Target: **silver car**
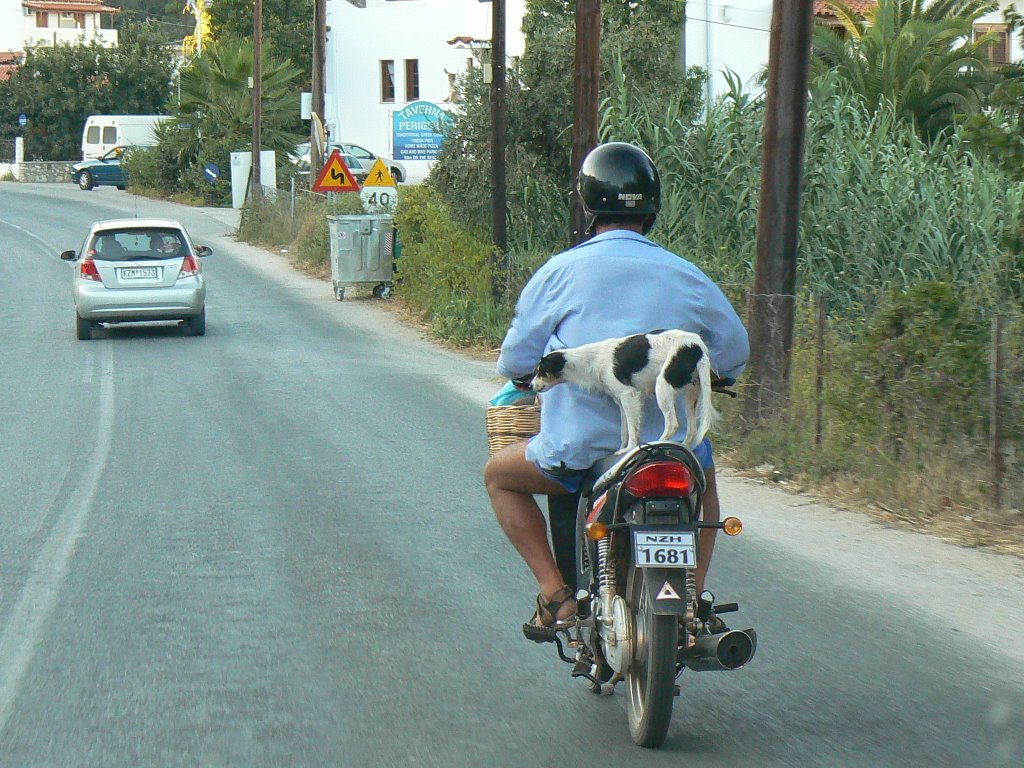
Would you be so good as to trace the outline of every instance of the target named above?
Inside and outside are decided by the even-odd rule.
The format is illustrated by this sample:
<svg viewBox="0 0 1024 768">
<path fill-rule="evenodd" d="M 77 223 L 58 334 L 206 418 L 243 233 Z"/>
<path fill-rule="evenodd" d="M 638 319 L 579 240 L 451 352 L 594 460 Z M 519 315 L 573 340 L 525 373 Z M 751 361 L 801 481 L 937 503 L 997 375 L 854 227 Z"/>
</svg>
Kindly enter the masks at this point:
<svg viewBox="0 0 1024 768">
<path fill-rule="evenodd" d="M 212 254 L 210 247 L 194 245 L 180 222 L 168 219 L 119 219 L 94 222 L 79 252 L 71 250 L 60 253 L 61 259 L 76 262 L 73 285 L 77 335 L 79 340 L 88 340 L 98 323 L 114 323 L 167 320 L 184 321 L 193 336 L 202 336 L 205 332 L 205 305 L 206 285 L 199 258 Z"/>
</svg>

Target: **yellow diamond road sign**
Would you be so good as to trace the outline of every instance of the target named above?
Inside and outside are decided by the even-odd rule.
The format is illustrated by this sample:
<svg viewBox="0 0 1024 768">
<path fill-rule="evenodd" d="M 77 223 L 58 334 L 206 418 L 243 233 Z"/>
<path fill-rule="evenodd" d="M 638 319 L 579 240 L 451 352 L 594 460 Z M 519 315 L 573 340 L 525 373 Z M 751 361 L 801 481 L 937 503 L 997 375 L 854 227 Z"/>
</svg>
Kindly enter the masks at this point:
<svg viewBox="0 0 1024 768">
<path fill-rule="evenodd" d="M 363 187 L 396 187 L 396 183 L 381 158 L 377 158 L 363 183 Z"/>
</svg>

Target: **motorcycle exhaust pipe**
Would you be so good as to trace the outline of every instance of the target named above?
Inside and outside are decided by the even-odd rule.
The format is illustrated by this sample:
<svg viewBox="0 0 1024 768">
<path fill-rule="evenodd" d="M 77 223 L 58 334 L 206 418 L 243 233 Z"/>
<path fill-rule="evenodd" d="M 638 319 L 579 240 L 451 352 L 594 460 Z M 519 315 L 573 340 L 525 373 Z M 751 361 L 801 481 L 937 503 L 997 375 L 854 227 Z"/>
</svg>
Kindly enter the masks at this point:
<svg viewBox="0 0 1024 768">
<path fill-rule="evenodd" d="M 680 651 L 679 661 L 693 671 L 731 670 L 738 669 L 750 661 L 756 650 L 756 632 L 752 629 L 732 630 L 715 634 L 702 634 L 698 636 L 695 645 Z"/>
</svg>

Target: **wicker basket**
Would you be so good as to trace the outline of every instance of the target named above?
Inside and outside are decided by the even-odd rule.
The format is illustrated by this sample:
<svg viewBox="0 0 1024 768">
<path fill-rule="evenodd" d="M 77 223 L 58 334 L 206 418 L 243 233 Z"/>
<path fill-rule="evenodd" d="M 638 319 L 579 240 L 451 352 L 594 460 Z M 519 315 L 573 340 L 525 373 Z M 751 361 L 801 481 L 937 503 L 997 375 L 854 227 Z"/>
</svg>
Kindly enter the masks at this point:
<svg viewBox="0 0 1024 768">
<path fill-rule="evenodd" d="M 540 407 L 539 402 L 527 405 L 488 406 L 486 410 L 486 427 L 489 451 L 492 455 L 503 448 L 517 441 L 528 439 L 538 433 L 540 428 Z"/>
</svg>

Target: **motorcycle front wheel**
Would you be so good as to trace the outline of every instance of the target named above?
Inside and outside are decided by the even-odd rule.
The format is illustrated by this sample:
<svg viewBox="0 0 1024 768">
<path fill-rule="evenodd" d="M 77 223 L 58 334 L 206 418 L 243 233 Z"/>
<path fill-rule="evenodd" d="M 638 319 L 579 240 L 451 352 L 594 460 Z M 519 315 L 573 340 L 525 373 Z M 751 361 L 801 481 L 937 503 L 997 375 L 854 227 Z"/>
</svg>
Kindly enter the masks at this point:
<svg viewBox="0 0 1024 768">
<path fill-rule="evenodd" d="M 671 615 L 655 615 L 644 584 L 644 570 L 630 564 L 627 580 L 628 602 L 633 613 L 635 632 L 635 656 L 625 676 L 627 695 L 626 709 L 631 736 L 637 745 L 650 748 L 659 747 L 666 737 L 671 718 L 675 692 L 676 662 L 678 639 L 678 617 Z"/>
</svg>

